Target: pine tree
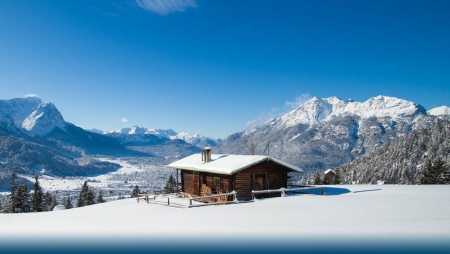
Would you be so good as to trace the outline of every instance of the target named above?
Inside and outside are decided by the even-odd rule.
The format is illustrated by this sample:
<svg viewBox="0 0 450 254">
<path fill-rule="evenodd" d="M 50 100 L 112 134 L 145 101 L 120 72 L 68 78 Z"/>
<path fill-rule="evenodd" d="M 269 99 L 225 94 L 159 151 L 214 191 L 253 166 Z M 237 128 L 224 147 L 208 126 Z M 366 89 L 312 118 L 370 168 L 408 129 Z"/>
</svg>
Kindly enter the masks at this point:
<svg viewBox="0 0 450 254">
<path fill-rule="evenodd" d="M 140 187 L 136 185 L 134 188 L 130 197 L 132 198 L 136 198 L 140 192 L 139 188 Z"/>
<path fill-rule="evenodd" d="M 81 189 L 79 196 L 77 200 L 77 207 L 81 207 L 86 206 L 87 201 L 86 200 L 87 195 L 88 191 L 88 186 L 87 181 L 85 181 Z"/>
<path fill-rule="evenodd" d="M 47 191 L 43 196 L 43 210 L 46 211 L 52 211 L 53 197 L 49 191 Z"/>
<path fill-rule="evenodd" d="M 10 211 L 13 213 L 17 212 L 16 211 L 16 207 L 14 203 L 17 188 L 16 183 L 16 176 L 17 176 L 13 170 L 10 177 Z"/>
<path fill-rule="evenodd" d="M 436 169 L 436 184 L 444 184 L 448 183 L 448 172 L 449 170 L 445 167 L 445 163 L 440 156 L 433 163 Z"/>
<path fill-rule="evenodd" d="M 177 183 L 176 182 L 172 174 L 171 174 L 168 179 L 164 188 L 165 192 L 170 193 L 172 193 L 176 192 Z"/>
<path fill-rule="evenodd" d="M 63 206 L 64 204 L 65 209 L 69 209 L 73 208 L 73 204 L 70 196 L 69 196 L 62 198 L 61 202 Z"/>
<path fill-rule="evenodd" d="M 50 211 L 54 211 L 52 210 L 58 205 L 56 196 L 54 193 L 52 196 L 52 200 L 50 208 Z"/>
<path fill-rule="evenodd" d="M 421 180 L 421 184 L 442 184 L 446 182 L 446 172 L 449 171 L 445 168 L 444 163 L 440 157 L 439 156 L 432 164 L 431 160 L 426 160 Z"/>
<path fill-rule="evenodd" d="M 100 190 L 97 195 L 96 199 L 96 203 L 102 203 L 106 202 L 104 199 L 102 190 Z"/>
<path fill-rule="evenodd" d="M 320 176 L 319 172 L 316 172 L 314 176 L 314 180 L 313 184 L 316 185 L 320 185 L 324 184 L 322 182 L 322 180 Z"/>
<path fill-rule="evenodd" d="M 32 208 L 34 212 L 41 212 L 44 210 L 43 205 L 43 193 L 38 180 L 38 174 L 35 175 L 34 192 L 32 196 Z"/>
<path fill-rule="evenodd" d="M 95 195 L 93 191 L 89 188 L 87 197 L 86 201 L 87 199 L 87 204 L 85 205 L 91 205 L 95 204 Z"/>
<path fill-rule="evenodd" d="M 94 193 L 90 189 L 87 183 L 87 181 L 85 181 L 81 189 L 78 200 L 77 201 L 77 207 L 81 207 L 90 205 L 95 204 L 95 197 Z"/>
<path fill-rule="evenodd" d="M 15 210 L 16 213 L 25 213 L 30 212 L 32 208 L 31 205 L 31 200 L 28 188 L 28 186 L 22 182 L 19 182 L 21 183 L 17 186 L 17 190 L 14 196 L 13 203 Z"/>
<path fill-rule="evenodd" d="M 341 175 L 339 174 L 341 174 L 339 169 L 336 169 L 335 172 L 335 174 L 333 178 L 332 184 L 337 185 L 338 185 L 342 182 L 341 177 Z"/>
</svg>

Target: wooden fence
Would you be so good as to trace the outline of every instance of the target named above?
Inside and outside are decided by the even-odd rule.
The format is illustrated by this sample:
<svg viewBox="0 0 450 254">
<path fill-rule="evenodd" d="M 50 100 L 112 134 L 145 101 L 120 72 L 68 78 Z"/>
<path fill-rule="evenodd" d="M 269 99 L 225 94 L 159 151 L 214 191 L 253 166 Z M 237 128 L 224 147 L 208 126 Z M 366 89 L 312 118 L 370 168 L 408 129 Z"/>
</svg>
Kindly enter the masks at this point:
<svg viewBox="0 0 450 254">
<path fill-rule="evenodd" d="M 238 199 L 236 197 L 237 192 L 235 191 L 233 191 L 229 193 L 217 194 L 207 196 L 191 197 L 189 199 L 189 207 L 194 207 L 211 205 L 226 204 L 239 203 Z M 210 202 L 202 204 L 194 204 L 193 206 L 192 201 L 195 200 L 209 199 L 213 198 L 224 197 L 226 196 L 233 196 L 233 200 L 232 201 L 218 202 Z"/>
<path fill-rule="evenodd" d="M 144 199 L 148 204 L 149 202 L 149 195 L 145 192 L 137 194 L 137 200 L 138 204 L 140 199 Z"/>
<path fill-rule="evenodd" d="M 276 193 L 280 193 L 281 197 L 285 197 L 286 196 L 286 192 L 291 192 L 316 189 L 321 189 L 322 193 L 320 194 L 325 195 L 324 187 L 308 186 L 309 187 L 293 188 L 284 188 L 268 190 L 256 190 L 258 191 L 252 190 L 252 200 L 256 199 L 255 198 L 255 194 L 261 194 Z"/>
</svg>

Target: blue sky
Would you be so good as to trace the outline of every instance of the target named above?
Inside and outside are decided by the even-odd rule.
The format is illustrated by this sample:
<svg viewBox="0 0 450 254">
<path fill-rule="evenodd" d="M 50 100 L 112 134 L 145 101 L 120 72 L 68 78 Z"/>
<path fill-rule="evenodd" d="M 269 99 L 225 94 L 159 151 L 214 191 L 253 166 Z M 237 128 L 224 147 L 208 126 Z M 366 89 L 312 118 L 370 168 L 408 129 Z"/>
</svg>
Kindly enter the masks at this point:
<svg viewBox="0 0 450 254">
<path fill-rule="evenodd" d="M 249 123 L 259 122 L 286 112 L 310 96 L 350 98 L 362 102 L 376 95 L 392 96 L 416 102 L 428 109 L 444 105 L 450 106 L 450 1 L 343 1 L 185 0 L 155 0 L 67 1 L 1 0 L 0 8 L 0 99 L 10 99 L 36 93 L 44 102 L 53 102 L 67 121 L 84 128 L 114 130 L 135 125 L 143 127 L 168 129 L 224 138 L 233 133 L 246 129 Z"/>
</svg>

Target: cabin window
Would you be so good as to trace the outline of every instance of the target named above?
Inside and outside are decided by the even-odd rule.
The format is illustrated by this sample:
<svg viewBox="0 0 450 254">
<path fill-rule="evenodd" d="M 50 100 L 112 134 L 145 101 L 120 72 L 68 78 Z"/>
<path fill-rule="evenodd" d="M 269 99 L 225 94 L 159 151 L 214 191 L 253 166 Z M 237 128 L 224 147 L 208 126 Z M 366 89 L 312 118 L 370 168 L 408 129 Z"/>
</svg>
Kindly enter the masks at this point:
<svg viewBox="0 0 450 254">
<path fill-rule="evenodd" d="M 212 187 L 213 187 L 216 193 L 220 191 L 221 191 L 221 178 L 219 177 L 213 177 Z"/>
</svg>

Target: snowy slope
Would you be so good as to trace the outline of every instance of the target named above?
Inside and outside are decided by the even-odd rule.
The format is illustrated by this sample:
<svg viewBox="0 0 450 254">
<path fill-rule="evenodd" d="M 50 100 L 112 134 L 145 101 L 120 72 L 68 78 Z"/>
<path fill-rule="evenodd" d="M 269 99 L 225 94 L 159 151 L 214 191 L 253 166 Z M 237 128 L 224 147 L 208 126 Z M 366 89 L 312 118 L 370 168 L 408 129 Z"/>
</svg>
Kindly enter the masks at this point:
<svg viewBox="0 0 450 254">
<path fill-rule="evenodd" d="M 344 101 L 336 97 L 324 98 L 319 98 L 315 97 L 308 101 L 298 108 L 284 115 L 274 119 L 269 123 L 273 128 L 280 129 L 285 129 L 300 124 L 316 125 L 337 118 L 335 117 L 356 116 L 362 119 L 367 119 L 371 117 L 375 117 L 379 118 L 384 117 L 390 117 L 395 119 L 402 118 L 409 116 L 413 116 L 421 113 L 426 114 L 424 108 L 415 103 L 393 97 L 383 96 L 376 96 L 362 103 L 349 100 Z"/>
<path fill-rule="evenodd" d="M 77 243 L 92 245 L 88 250 L 93 250 L 92 246 L 107 248 L 125 247 L 128 251 L 138 245 L 148 251 L 156 247 L 169 251 L 192 251 L 194 247 L 203 252 L 209 252 L 219 246 L 241 250 L 245 244 L 264 246 L 273 252 L 271 248 L 288 245 L 303 250 L 312 248 L 316 251 L 326 249 L 347 248 L 356 254 L 355 249 L 362 248 L 365 253 L 385 245 L 403 243 L 417 251 L 426 247 L 427 252 L 433 252 L 438 244 L 445 243 L 444 247 L 449 248 L 450 230 L 450 206 L 443 200 L 450 200 L 450 186 L 428 186 L 355 185 L 351 186 L 327 186 L 325 192 L 329 195 L 299 195 L 281 198 L 264 199 L 251 203 L 193 208 L 178 208 L 155 204 L 137 203 L 135 199 L 128 199 L 80 208 L 52 212 L 21 214 L 0 214 L 0 236 L 4 241 L 0 241 L 0 248 L 17 243 L 25 238 L 32 239 L 24 243 L 32 246 L 45 243 L 53 248 L 59 244 L 66 245 Z M 394 249 L 389 249 L 391 254 Z"/>
<path fill-rule="evenodd" d="M 358 102 L 351 100 L 342 100 L 336 97 L 324 98 L 313 98 L 297 108 L 285 114 L 270 120 L 261 126 L 253 129 L 231 135 L 215 148 L 215 153 L 238 154 L 250 154 L 249 147 L 255 147 L 255 154 L 266 154 L 270 151 L 270 155 L 300 167 L 307 171 L 326 170 L 352 161 L 356 158 L 414 130 L 429 127 L 435 122 L 436 117 L 427 114 L 424 108 L 416 103 L 388 96 L 376 96 L 364 102 Z"/>
<path fill-rule="evenodd" d="M 129 128 L 123 128 L 116 131 L 103 132 L 103 134 L 113 134 L 115 133 L 131 135 L 152 135 L 173 140 L 181 140 L 189 144 L 197 146 L 201 148 L 208 146 L 215 146 L 222 141 L 220 138 L 215 139 L 197 134 L 191 135 L 185 132 L 178 133 L 171 129 L 164 130 L 162 129 L 147 128 L 136 126 Z M 140 137 L 144 141 L 146 139 L 145 136 Z M 92 131 L 98 133 L 98 130 L 94 130 Z M 137 137 L 133 137 L 133 139 L 140 139 Z"/>
<path fill-rule="evenodd" d="M 27 97 L 25 98 L 17 98 L 9 100 L 0 100 L 0 122 L 5 126 L 11 126 L 13 125 L 25 134 L 43 136 L 52 131 L 56 126 L 63 130 L 64 130 L 66 124 L 61 114 L 52 103 L 43 103 L 42 100 L 37 97 Z M 9 127 L 8 130 L 12 130 Z"/>
<path fill-rule="evenodd" d="M 444 106 L 440 106 L 442 107 L 437 107 L 432 109 L 427 112 L 430 115 L 439 116 L 443 115 L 450 116 L 450 107 Z"/>
</svg>

